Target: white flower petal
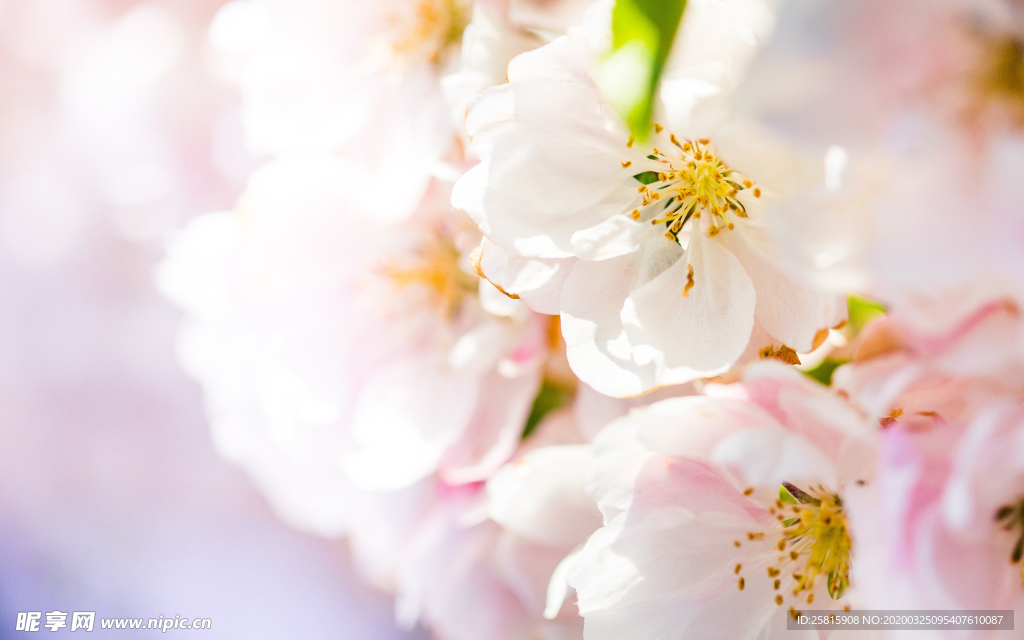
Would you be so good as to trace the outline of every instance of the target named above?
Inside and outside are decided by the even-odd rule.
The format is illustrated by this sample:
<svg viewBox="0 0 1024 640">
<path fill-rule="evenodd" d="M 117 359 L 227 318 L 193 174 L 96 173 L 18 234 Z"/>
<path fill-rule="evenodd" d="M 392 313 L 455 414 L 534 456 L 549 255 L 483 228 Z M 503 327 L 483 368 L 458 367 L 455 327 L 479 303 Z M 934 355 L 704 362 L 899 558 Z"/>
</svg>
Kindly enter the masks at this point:
<svg viewBox="0 0 1024 640">
<path fill-rule="evenodd" d="M 625 215 L 616 215 L 592 227 L 575 232 L 570 239 L 577 258 L 589 260 L 603 260 L 627 254 L 637 250 L 648 229 L 649 225 L 636 221 Z"/>
<path fill-rule="evenodd" d="M 815 337 L 820 330 L 834 327 L 846 318 L 847 312 L 845 298 L 831 293 L 822 293 L 801 282 L 792 274 L 787 273 L 776 256 L 777 250 L 765 230 L 756 224 L 740 221 L 733 230 L 720 234 L 721 241 L 741 263 L 752 281 L 757 294 L 756 315 L 763 329 L 774 338 L 798 352 L 805 353 L 813 350 Z"/>
<path fill-rule="evenodd" d="M 555 618 L 561 610 L 570 589 L 567 579 L 569 567 L 578 555 L 579 550 L 574 550 L 559 563 L 552 574 L 549 583 L 543 615 L 545 619 L 551 620 Z"/>
<path fill-rule="evenodd" d="M 574 54 L 569 38 L 560 37 L 548 45 L 519 55 L 510 62 L 508 68 L 508 79 L 510 83 L 533 80 L 551 80 L 579 84 L 596 91 L 597 87 L 590 75 Z"/>
<path fill-rule="evenodd" d="M 572 547 L 581 543 L 601 525 L 601 519 L 595 503 L 583 490 L 591 455 L 589 447 L 583 444 L 544 447 L 531 451 L 518 460 L 501 468 L 486 484 L 491 518 L 511 531 L 537 542 L 554 546 Z"/>
<path fill-rule="evenodd" d="M 475 408 L 459 439 L 444 454 L 439 471 L 441 478 L 448 483 L 455 484 L 478 482 L 486 479 L 513 455 L 517 447 L 533 401 L 540 386 L 541 371 L 538 365 L 525 369 L 516 377 L 505 377 L 499 372 L 489 374 L 481 379 Z"/>
<path fill-rule="evenodd" d="M 572 234 L 630 209 L 636 197 L 635 179 L 621 164 L 638 153 L 625 147 L 628 134 L 617 115 L 600 100 L 594 88 L 578 81 L 566 81 L 586 72 L 573 60 L 565 41 L 558 41 L 516 59 L 510 67 L 526 70 L 509 83 L 484 93 L 468 115 L 474 137 L 474 148 L 485 160 L 458 183 L 452 203 L 470 213 L 491 240 L 526 257 L 566 258 L 573 255 Z M 555 72 L 551 69 L 563 69 L 564 77 Z"/>
<path fill-rule="evenodd" d="M 503 356 L 515 346 L 514 340 L 517 336 L 509 331 L 505 320 L 487 319 L 460 336 L 449 352 L 447 364 L 452 370 L 460 373 L 481 376 L 494 367 Z"/>
<path fill-rule="evenodd" d="M 670 367 L 685 367 L 708 372 L 718 372 L 732 365 L 745 349 L 754 325 L 755 291 L 750 279 L 735 256 L 722 246 L 698 233 L 693 233 L 685 259 L 678 261 L 663 273 L 629 295 L 632 309 L 627 305 L 623 320 L 631 337 L 642 335 L 663 353 L 665 364 Z M 687 283 L 688 267 L 693 269 L 693 285 L 687 296 L 683 295 Z"/>
<path fill-rule="evenodd" d="M 485 238 L 481 244 L 479 267 L 485 278 L 507 294 L 516 296 L 531 309 L 540 313 L 555 315 L 559 313 L 562 289 L 572 267 L 575 262 L 574 258 L 558 259 L 528 258 L 517 255 L 504 249 Z"/>
<path fill-rule="evenodd" d="M 488 313 L 496 317 L 511 318 L 521 318 L 527 312 L 527 307 L 519 300 L 511 297 L 497 288 L 488 279 L 481 278 L 479 282 L 478 291 L 481 307 Z"/>
<path fill-rule="evenodd" d="M 689 472 L 667 467 L 667 476 L 648 487 L 651 503 L 638 503 L 592 536 L 569 570 L 569 583 L 577 590 L 580 612 L 586 619 L 587 639 L 636 638 L 646 640 L 707 637 L 688 633 L 688 627 L 716 608 L 712 603 L 719 598 L 728 598 L 735 607 L 736 579 L 733 566 L 756 547 L 737 550 L 731 541 L 762 527 L 758 520 L 728 503 L 740 493 L 720 476 L 708 475 L 699 487 L 680 487 L 673 492 L 673 483 Z M 738 627 L 749 633 L 763 625 L 764 614 L 775 610 L 770 580 L 751 580 L 742 595 L 757 609 L 733 616 Z M 705 504 L 695 509 L 688 508 L 687 496 Z M 707 507 L 720 504 L 722 510 Z M 743 634 L 731 637 L 756 637 Z M 748 570 L 758 571 L 756 564 Z M 699 466 L 680 462 L 684 466 Z"/>
<path fill-rule="evenodd" d="M 695 369 L 683 363 L 671 363 L 655 342 L 658 336 L 639 328 L 635 320 L 628 331 L 622 319 L 635 317 L 629 297 L 634 290 L 655 278 L 680 260 L 682 250 L 676 243 L 665 240 L 656 228 L 650 226 L 656 242 L 647 239 L 639 252 L 601 261 L 578 261 L 567 279 L 562 298 L 562 331 L 566 342 L 568 360 L 574 372 L 585 382 L 601 393 L 621 397 L 641 394 L 660 386 L 684 383 L 703 376 L 724 372 L 726 366 L 711 371 Z"/>
<path fill-rule="evenodd" d="M 716 444 L 729 434 L 754 427 L 778 427 L 778 422 L 769 414 L 750 401 L 711 398 L 703 396 L 685 396 L 677 398 L 671 398 L 634 411 L 631 416 L 638 429 L 637 438 L 651 451 L 672 456 L 710 456 Z"/>
<path fill-rule="evenodd" d="M 587 491 L 597 502 L 607 526 L 616 516 L 630 508 L 633 498 L 633 489 L 636 478 L 647 461 L 653 454 L 639 442 L 636 426 L 628 416 L 614 421 L 598 434 L 593 443 L 593 461 L 587 481 Z"/>
<path fill-rule="evenodd" d="M 452 206 L 467 213 L 485 235 L 489 235 L 491 231 L 488 217 L 484 212 L 484 198 L 488 188 L 489 165 L 486 159 L 464 173 L 454 186 L 451 197 Z"/>
<path fill-rule="evenodd" d="M 347 456 L 342 463 L 345 472 L 357 487 L 368 490 L 394 490 L 409 486 L 435 471 L 445 450 L 459 440 L 473 412 L 479 383 L 475 376 L 444 375 L 430 359 L 414 362 L 404 361 L 374 377 L 362 390 L 352 421 L 352 435 L 359 448 Z"/>
<path fill-rule="evenodd" d="M 805 481 L 812 481 L 833 489 L 839 487 L 836 467 L 826 454 L 802 437 L 779 427 L 744 429 L 730 435 L 717 444 L 709 457 L 717 463 L 737 470 L 747 485 L 777 490 L 784 480 L 798 484 Z"/>
</svg>

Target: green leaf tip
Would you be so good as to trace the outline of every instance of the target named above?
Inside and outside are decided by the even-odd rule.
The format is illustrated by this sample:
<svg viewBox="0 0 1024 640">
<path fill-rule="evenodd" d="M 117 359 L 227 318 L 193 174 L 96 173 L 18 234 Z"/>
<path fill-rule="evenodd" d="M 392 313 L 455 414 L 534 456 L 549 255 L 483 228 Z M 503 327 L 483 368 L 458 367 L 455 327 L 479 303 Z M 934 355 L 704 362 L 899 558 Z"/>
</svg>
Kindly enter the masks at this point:
<svg viewBox="0 0 1024 640">
<path fill-rule="evenodd" d="M 573 392 L 564 385 L 545 379 L 535 397 L 521 435 L 521 439 L 525 440 L 533 433 L 545 417 L 553 411 L 567 405 L 572 401 Z"/>
<path fill-rule="evenodd" d="M 847 299 L 849 324 L 857 334 L 873 319 L 884 314 L 887 310 L 884 304 L 870 299 L 854 295 L 849 295 Z"/>
<path fill-rule="evenodd" d="M 612 49 L 603 61 L 603 74 L 610 91 L 609 99 L 629 126 L 637 140 L 646 140 L 651 126 L 656 94 L 661 76 L 684 12 L 686 0 L 616 0 L 612 14 Z"/>
</svg>

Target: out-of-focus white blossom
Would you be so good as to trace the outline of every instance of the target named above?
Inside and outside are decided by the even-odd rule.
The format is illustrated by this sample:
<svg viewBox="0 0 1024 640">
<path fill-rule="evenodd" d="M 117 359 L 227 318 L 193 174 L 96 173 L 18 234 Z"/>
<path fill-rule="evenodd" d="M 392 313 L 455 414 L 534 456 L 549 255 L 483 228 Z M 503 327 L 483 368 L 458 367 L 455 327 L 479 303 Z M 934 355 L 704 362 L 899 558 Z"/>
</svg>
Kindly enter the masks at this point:
<svg viewBox="0 0 1024 640">
<path fill-rule="evenodd" d="M 1008 296 L 1021 301 L 1020 218 L 1016 211 L 1023 195 L 1016 177 L 1024 160 L 1021 26 L 1024 22 L 1020 4 L 1011 0 L 915 1 L 898 3 L 870 0 L 828 4 L 794 0 L 783 6 L 776 35 L 759 56 L 741 93 L 746 110 L 820 162 L 829 177 L 802 198 L 779 204 L 767 219 L 784 246 L 786 259 L 823 285 L 842 291 L 859 290 L 907 308 L 925 304 L 917 322 L 946 331 L 964 314 L 991 299 Z M 935 310 L 955 299 L 963 304 L 936 317 Z"/>
<path fill-rule="evenodd" d="M 258 478 L 285 464 L 299 477 L 327 478 L 323 488 L 291 493 L 297 504 L 310 506 L 306 527 L 341 532 L 345 499 L 332 489 L 350 483 L 372 490 L 405 488 L 438 471 L 450 483 L 482 481 L 515 450 L 540 379 L 542 361 L 547 349 L 546 323 L 523 308 L 507 318 L 486 313 L 476 293 L 480 285 L 463 254 L 479 240 L 472 227 L 443 213 L 443 192 L 429 198 L 415 218 L 397 227 L 382 224 L 353 204 L 356 173 L 342 160 L 282 160 L 255 173 L 236 211 L 198 217 L 175 245 L 159 276 L 163 290 L 187 309 L 191 318 L 183 333 L 182 356 L 190 371 L 204 383 L 218 443 L 229 456 L 245 463 Z"/>
<path fill-rule="evenodd" d="M 161 1 L 44 0 L 29 3 L 4 3 L 0 32 L 0 75 L 7 90 L 0 104 L 0 245 L 17 263 L 30 268 L 44 267 L 65 258 L 87 239 L 91 218 L 101 218 L 114 225 L 119 235 L 136 243 L 162 237 L 196 211 L 228 203 L 239 184 L 237 171 L 248 161 L 223 133 L 235 102 L 231 88 L 208 74 L 204 28 L 222 0 Z M 210 146 L 221 138 L 225 162 L 211 157 Z"/>
<path fill-rule="evenodd" d="M 402 552 L 397 586 L 399 619 L 410 623 L 420 619 L 441 636 L 460 639 L 487 637 L 527 640 L 537 637 L 554 640 L 581 638 L 582 621 L 567 596 L 549 606 L 547 591 L 559 564 L 600 525 L 596 504 L 582 489 L 590 453 L 568 409 L 552 414 L 537 430 L 513 460 L 483 485 L 438 488 L 434 504 L 413 531 L 410 540 Z"/>
</svg>

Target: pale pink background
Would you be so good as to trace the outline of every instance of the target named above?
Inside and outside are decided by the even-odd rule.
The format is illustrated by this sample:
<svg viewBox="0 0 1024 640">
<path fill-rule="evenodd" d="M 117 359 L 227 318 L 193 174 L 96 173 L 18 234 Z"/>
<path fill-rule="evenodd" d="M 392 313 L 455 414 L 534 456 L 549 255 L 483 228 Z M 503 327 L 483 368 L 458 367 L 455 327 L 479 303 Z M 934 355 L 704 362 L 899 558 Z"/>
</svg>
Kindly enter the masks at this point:
<svg viewBox="0 0 1024 640">
<path fill-rule="evenodd" d="M 17 611 L 96 611 L 99 616 L 151 617 L 180 615 L 213 618 L 214 630 L 203 637 L 223 639 L 412 638 L 394 627 L 390 598 L 371 589 L 353 575 L 344 543 L 324 541 L 292 531 L 276 520 L 244 474 L 219 458 L 212 448 L 199 387 L 182 373 L 175 360 L 173 340 L 181 316 L 152 289 L 152 271 L 172 233 L 192 215 L 230 206 L 256 159 L 246 156 L 237 122 L 237 95 L 212 64 L 204 30 L 222 0 L 0 0 L 0 638 L 35 636 L 14 631 Z M 132 637 L 160 632 L 98 631 L 92 637 Z"/>
</svg>

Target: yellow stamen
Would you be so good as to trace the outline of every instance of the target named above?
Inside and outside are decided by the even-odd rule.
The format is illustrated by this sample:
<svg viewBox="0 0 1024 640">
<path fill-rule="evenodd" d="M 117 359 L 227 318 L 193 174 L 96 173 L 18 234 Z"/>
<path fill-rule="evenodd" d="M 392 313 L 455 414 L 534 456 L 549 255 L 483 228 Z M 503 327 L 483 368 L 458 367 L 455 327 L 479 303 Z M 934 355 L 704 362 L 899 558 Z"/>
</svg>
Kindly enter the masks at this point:
<svg viewBox="0 0 1024 640">
<path fill-rule="evenodd" d="M 379 272 L 389 280 L 398 289 L 417 289 L 425 295 L 427 303 L 449 319 L 454 317 L 460 309 L 465 295 L 476 291 L 478 284 L 477 278 L 461 269 L 459 264 L 460 254 L 450 239 L 439 234 L 430 239 L 407 260 L 394 260 L 380 267 Z"/>
<path fill-rule="evenodd" d="M 463 32 L 470 22 L 471 6 L 463 0 L 416 0 L 410 10 L 394 13 L 390 18 L 393 36 L 389 39 L 392 57 L 399 61 L 410 64 L 422 60 L 434 64 L 440 63 L 447 52 L 461 41 Z"/>
<path fill-rule="evenodd" d="M 851 540 L 847 528 L 842 503 L 837 495 L 815 490 L 811 492 L 799 492 L 802 499 L 796 508 L 798 515 L 783 531 L 783 540 L 793 548 L 789 556 L 794 562 L 802 558 L 806 561 L 802 572 L 793 574 L 795 582 L 794 595 L 813 589 L 817 576 L 824 576 L 827 581 L 828 591 L 833 598 L 839 598 L 847 586 L 850 563 Z M 793 487 L 794 492 L 800 491 Z"/>
</svg>

